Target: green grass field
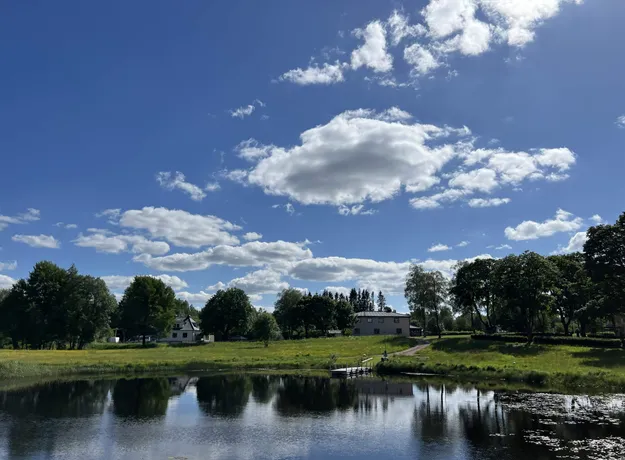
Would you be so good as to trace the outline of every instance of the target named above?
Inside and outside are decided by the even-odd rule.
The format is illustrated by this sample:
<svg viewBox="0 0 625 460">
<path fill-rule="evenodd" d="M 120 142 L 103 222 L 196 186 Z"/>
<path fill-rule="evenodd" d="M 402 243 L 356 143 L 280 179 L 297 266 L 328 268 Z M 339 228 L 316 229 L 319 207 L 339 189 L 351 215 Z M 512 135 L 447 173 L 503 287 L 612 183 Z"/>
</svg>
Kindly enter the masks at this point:
<svg viewBox="0 0 625 460">
<path fill-rule="evenodd" d="M 614 391 L 625 391 L 625 351 L 621 349 L 607 349 L 554 345 L 531 345 L 472 340 L 468 337 L 450 337 L 432 340 L 430 346 L 411 357 L 395 357 L 386 365 L 380 367 L 380 371 L 389 373 L 410 372 L 435 373 L 467 378 L 501 380 L 523 382 L 553 387 L 578 388 L 593 388 Z"/>
<path fill-rule="evenodd" d="M 409 348 L 411 341 L 407 338 L 378 336 L 374 337 L 344 337 L 272 342 L 268 347 L 256 342 L 219 342 L 211 344 L 181 347 L 177 346 L 161 346 L 146 348 L 130 348 L 123 346 L 110 346 L 95 347 L 85 350 L 60 351 L 56 350 L 0 350 L 0 378 L 72 374 L 123 372 L 137 372 L 171 370 L 236 369 L 272 368 L 277 369 L 327 369 L 332 365 L 354 365 L 364 356 L 380 356 L 386 348 L 389 353 Z"/>
</svg>

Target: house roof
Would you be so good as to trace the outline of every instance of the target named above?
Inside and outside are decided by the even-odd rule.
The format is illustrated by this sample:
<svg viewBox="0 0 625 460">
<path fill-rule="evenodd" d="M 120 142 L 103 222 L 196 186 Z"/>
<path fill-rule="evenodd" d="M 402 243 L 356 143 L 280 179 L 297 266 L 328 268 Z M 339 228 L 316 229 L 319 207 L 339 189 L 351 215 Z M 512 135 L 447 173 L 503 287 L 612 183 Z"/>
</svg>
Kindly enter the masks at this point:
<svg viewBox="0 0 625 460">
<path fill-rule="evenodd" d="M 177 317 L 175 320 L 176 323 L 178 323 L 182 324 L 187 323 L 191 328 L 191 330 L 195 331 L 199 331 L 199 328 L 195 322 L 190 316 L 190 315 L 185 316 L 187 317 Z"/>
<path fill-rule="evenodd" d="M 404 314 L 393 312 L 389 312 L 369 311 L 366 311 L 362 312 L 357 312 L 356 315 L 358 317 L 410 317 L 410 314 Z"/>
</svg>

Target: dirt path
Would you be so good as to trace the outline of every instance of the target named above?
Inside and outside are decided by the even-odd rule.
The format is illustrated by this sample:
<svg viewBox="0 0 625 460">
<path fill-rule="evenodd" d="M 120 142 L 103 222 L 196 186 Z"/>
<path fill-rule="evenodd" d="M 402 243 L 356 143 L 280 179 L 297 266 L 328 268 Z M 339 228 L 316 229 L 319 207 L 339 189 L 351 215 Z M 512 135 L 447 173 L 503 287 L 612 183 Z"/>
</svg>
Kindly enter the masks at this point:
<svg viewBox="0 0 625 460">
<path fill-rule="evenodd" d="M 428 343 L 424 343 L 426 344 L 421 344 L 410 348 L 399 352 L 393 353 L 390 355 L 401 356 L 412 356 L 419 351 L 429 346 L 430 344 Z"/>
</svg>

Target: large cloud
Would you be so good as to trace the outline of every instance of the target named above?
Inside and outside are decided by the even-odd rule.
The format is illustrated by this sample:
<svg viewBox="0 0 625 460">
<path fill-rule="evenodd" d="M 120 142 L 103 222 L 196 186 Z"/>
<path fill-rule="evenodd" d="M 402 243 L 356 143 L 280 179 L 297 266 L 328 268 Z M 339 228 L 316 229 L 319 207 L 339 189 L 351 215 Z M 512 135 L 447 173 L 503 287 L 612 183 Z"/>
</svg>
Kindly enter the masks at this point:
<svg viewBox="0 0 625 460">
<path fill-rule="evenodd" d="M 294 264 L 287 273 L 292 277 L 300 280 L 331 283 L 347 281 L 355 282 L 359 287 L 382 291 L 387 294 L 396 295 L 402 295 L 405 287 L 405 281 L 411 262 L 386 262 L 369 259 L 334 257 L 326 257 L 306 260 Z M 453 276 L 453 268 L 459 261 L 454 259 L 438 260 L 429 259 L 416 262 L 426 270 L 431 271 L 436 270 L 440 271 L 447 277 Z M 492 258 L 487 253 L 467 260 L 474 260 L 478 258 Z"/>
<path fill-rule="evenodd" d="M 507 227 L 504 232 L 507 238 L 511 240 L 531 240 L 543 237 L 547 237 L 559 232 L 569 232 L 576 231 L 583 225 L 583 218 L 575 217 L 570 213 L 561 209 L 558 209 L 554 218 L 546 220 L 543 222 L 525 221 L 514 227 Z"/>
<path fill-rule="evenodd" d="M 221 245 L 196 253 L 177 253 L 162 257 L 154 257 L 144 254 L 135 257 L 134 260 L 156 270 L 173 271 L 186 271 L 203 270 L 213 265 L 248 266 L 253 267 L 270 266 L 281 271 L 291 263 L 301 260 L 312 258 L 312 252 L 306 246 L 307 242 L 297 243 L 281 241 L 271 242 L 252 241 L 239 246 Z"/>
<path fill-rule="evenodd" d="M 166 242 L 158 241 L 152 241 L 140 235 L 123 235 L 107 234 L 98 232 L 92 232 L 86 235 L 81 234 L 73 241 L 76 246 L 94 248 L 97 252 L 110 253 L 116 254 L 130 250 L 134 253 L 157 255 L 163 255 L 170 251 L 170 247 Z M 100 230 L 98 229 L 88 229 L 91 230 Z"/>
<path fill-rule="evenodd" d="M 379 114 L 370 110 L 347 111 L 337 116 L 328 123 L 308 130 L 301 134 L 301 145 L 290 148 L 273 147 L 268 157 L 261 159 L 248 175 L 249 183 L 263 187 L 267 193 L 286 196 L 305 204 L 328 204 L 337 205 L 356 204 L 368 200 L 377 202 L 391 198 L 405 185 L 414 190 L 426 190 L 438 181 L 436 174 L 456 153 L 451 145 L 441 145 L 440 140 L 447 137 L 465 135 L 467 131 L 416 123 L 412 124 L 400 122 L 405 120 L 406 112 L 394 108 Z"/>
<path fill-rule="evenodd" d="M 225 244 L 239 244 L 239 239 L 228 232 L 238 230 L 240 227 L 227 221 L 211 215 L 200 215 L 181 210 L 172 210 L 164 208 L 145 207 L 139 210 L 129 210 L 122 213 L 119 222 L 120 226 L 148 231 L 154 238 L 163 238 L 176 246 L 198 248 L 203 246 Z"/>
<path fill-rule="evenodd" d="M 378 202 L 392 198 L 403 191 L 410 193 L 424 192 L 438 185 L 438 192 L 433 195 L 413 198 L 410 203 L 417 209 L 433 208 L 462 199 L 476 193 L 489 193 L 503 186 L 515 186 L 525 180 L 560 180 L 566 178 L 564 174 L 576 161 L 575 153 L 566 148 L 531 150 L 527 152 L 514 152 L 503 150 L 475 149 L 468 128 L 451 128 L 411 122 L 411 114 L 393 107 L 382 112 L 365 109 L 347 111 L 336 116 L 327 123 L 307 130 L 300 135 L 301 144 L 287 148 L 271 145 L 263 145 L 253 139 L 245 141 L 243 148 L 240 143 L 236 148 L 245 159 L 258 161 L 249 171 L 242 172 L 238 180 L 244 183 L 261 186 L 267 194 L 286 196 L 303 204 L 326 204 L 338 206 L 344 215 L 348 205 L 359 205 L 367 201 Z M 442 176 L 450 178 L 446 185 L 440 186 Z M 474 202 L 479 207 L 487 202 Z"/>
</svg>

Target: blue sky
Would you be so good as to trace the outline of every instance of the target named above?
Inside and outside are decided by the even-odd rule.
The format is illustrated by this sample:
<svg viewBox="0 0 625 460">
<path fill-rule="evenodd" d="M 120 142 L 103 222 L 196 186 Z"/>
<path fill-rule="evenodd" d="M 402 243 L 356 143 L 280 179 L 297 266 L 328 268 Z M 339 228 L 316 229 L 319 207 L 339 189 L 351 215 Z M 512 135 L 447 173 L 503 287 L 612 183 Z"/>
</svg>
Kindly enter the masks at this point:
<svg viewBox="0 0 625 460">
<path fill-rule="evenodd" d="M 613 198 L 624 195 L 625 145 L 624 37 L 625 3 L 611 0 L 538 0 L 527 1 L 481 0 L 262 2 L 187 2 L 14 2 L 4 5 L 0 17 L 0 110 L 2 174 L 0 189 L 0 287 L 8 287 L 42 258 L 104 278 L 119 295 L 134 274 L 159 276 L 198 307 L 219 287 L 238 286 L 247 290 L 256 306 L 271 307 L 278 291 L 287 286 L 313 290 L 365 287 L 384 291 L 391 305 L 404 311 L 403 282 L 410 261 L 450 274 L 456 261 L 477 256 L 499 257 L 528 249 L 547 254 L 581 249 L 586 228 L 600 221 L 614 221 L 623 209 Z"/>
</svg>

